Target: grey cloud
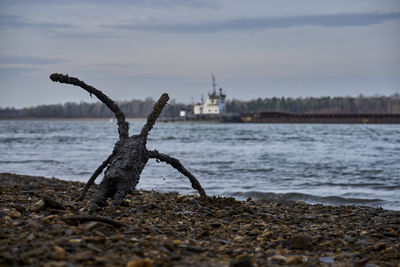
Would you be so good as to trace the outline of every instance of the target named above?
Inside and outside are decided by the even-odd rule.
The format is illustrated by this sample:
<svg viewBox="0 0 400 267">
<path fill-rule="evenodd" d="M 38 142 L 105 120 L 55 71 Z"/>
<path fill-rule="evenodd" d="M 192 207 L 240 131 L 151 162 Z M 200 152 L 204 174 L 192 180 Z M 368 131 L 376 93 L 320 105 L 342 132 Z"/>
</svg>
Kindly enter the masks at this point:
<svg viewBox="0 0 400 267">
<path fill-rule="evenodd" d="M 0 14 L 0 27 L 25 27 L 44 28 L 48 29 L 57 28 L 73 28 L 75 27 L 70 24 L 61 23 L 45 22 L 33 22 L 24 20 L 22 17 L 13 15 L 8 15 Z"/>
<path fill-rule="evenodd" d="M 6 67 L 0 66 L 0 77 L 4 78 L 7 77 L 12 77 L 16 75 L 26 74 L 29 73 L 40 70 L 40 68 L 30 67 Z"/>
<path fill-rule="evenodd" d="M 261 30 L 277 28 L 286 28 L 298 26 L 311 26 L 334 27 L 365 26 L 381 23 L 388 20 L 400 20 L 400 13 L 347 13 L 345 14 L 317 15 L 284 17 L 268 17 L 246 18 L 241 18 L 216 22 L 212 22 L 200 24 L 127 24 L 105 25 L 101 25 L 101 27 L 111 28 L 125 30 L 151 31 L 160 32 L 194 33 L 210 33 L 224 31 L 238 31 Z"/>
<path fill-rule="evenodd" d="M 55 64 L 60 63 L 67 62 L 67 60 L 58 58 L 46 58 L 31 56 L 0 56 L 0 64 L 29 64 L 34 65 L 51 64 Z"/>
<path fill-rule="evenodd" d="M 77 4 L 86 3 L 92 5 L 116 5 L 133 6 L 156 7 L 169 7 L 167 8 L 176 7 L 180 7 L 184 6 L 189 7 L 216 7 L 215 1 L 211 0 L 167 0 L 169 1 L 163 0 L 112 0 L 114 1 L 106 0 L 99 0 L 95 1 L 89 0 L 73 0 L 65 1 L 43 0 L 38 0 L 34 1 L 28 0 L 21 0 L 17 1 L 13 0 L 3 0 L 2 4 L 5 5 L 58 5 L 56 6 L 68 5 L 69 6 Z"/>
</svg>

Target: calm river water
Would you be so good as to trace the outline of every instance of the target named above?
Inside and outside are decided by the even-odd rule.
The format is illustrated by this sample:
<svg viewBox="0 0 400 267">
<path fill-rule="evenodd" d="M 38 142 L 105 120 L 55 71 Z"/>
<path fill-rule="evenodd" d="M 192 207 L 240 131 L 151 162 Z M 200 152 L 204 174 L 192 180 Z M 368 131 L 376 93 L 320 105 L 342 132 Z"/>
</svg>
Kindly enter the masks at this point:
<svg viewBox="0 0 400 267">
<path fill-rule="evenodd" d="M 313 203 L 340 205 L 354 205 L 381 206 L 388 209 L 400 210 L 400 125 L 282 124 L 225 124 L 203 123 L 158 123 L 151 132 L 148 147 L 178 158 L 199 180 L 209 195 L 232 196 L 239 199 L 250 197 L 254 199 L 265 198 L 297 200 Z M 85 182 L 102 161 L 109 155 L 118 136 L 116 123 L 107 121 L 0 121 L 0 171 L 60 178 Z M 177 191 L 183 193 L 194 193 L 187 178 L 168 165 L 150 160 L 143 172 L 138 188 L 160 191 Z M 131 127 L 131 134 L 139 132 L 144 122 L 132 122 Z"/>
</svg>

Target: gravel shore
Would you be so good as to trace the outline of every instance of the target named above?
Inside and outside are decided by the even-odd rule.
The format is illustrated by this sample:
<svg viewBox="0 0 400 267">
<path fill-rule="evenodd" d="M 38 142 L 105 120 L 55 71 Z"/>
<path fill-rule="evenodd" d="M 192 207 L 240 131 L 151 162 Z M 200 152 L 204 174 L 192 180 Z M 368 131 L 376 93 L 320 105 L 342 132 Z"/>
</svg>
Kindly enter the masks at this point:
<svg viewBox="0 0 400 267">
<path fill-rule="evenodd" d="M 138 190 L 128 197 L 117 210 L 108 207 L 94 214 L 88 214 L 89 201 L 97 186 L 89 190 L 86 201 L 76 200 L 83 183 L 62 180 L 3 173 L 0 177 L 0 266 L 82 266 L 86 265 L 143 267 L 160 266 L 234 266 L 238 267 L 261 266 L 400 266 L 400 212 L 368 207 L 311 205 L 302 202 L 252 201 L 238 201 L 232 198 L 209 197 L 206 201 L 196 196 Z"/>
</svg>

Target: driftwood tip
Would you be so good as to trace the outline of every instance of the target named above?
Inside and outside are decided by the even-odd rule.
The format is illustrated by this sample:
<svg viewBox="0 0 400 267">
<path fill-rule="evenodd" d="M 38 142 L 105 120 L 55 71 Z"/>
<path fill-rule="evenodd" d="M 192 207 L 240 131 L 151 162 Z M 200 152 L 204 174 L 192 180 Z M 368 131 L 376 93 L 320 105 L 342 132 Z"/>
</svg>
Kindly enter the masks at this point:
<svg viewBox="0 0 400 267">
<path fill-rule="evenodd" d="M 63 76 L 62 74 L 54 73 L 50 75 L 50 79 L 54 82 L 55 82 L 59 81 L 62 76 Z"/>
</svg>

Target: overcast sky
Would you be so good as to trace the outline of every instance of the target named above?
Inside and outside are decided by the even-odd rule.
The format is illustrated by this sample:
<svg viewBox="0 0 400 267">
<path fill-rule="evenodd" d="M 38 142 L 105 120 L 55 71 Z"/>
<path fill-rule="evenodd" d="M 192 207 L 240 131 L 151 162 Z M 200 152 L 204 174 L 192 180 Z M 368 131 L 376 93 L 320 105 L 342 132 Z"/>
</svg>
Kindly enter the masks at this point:
<svg viewBox="0 0 400 267">
<path fill-rule="evenodd" d="M 400 0 L 312 0 L 308 1 L 266 0 L 118 0 L 110 1 L 0 0 L 0 107 L 19 107 L 55 103 L 91 101 L 87 93 L 76 87 L 52 83 L 48 77 L 53 71 L 75 76 L 103 91 L 115 100 L 143 99 L 147 97 L 157 98 L 164 91 L 179 102 L 199 101 L 202 94 L 206 95 L 211 89 L 211 73 L 215 74 L 218 85 L 226 91 L 229 99 L 248 99 L 278 96 L 294 97 L 301 96 L 389 95 L 400 91 Z"/>
</svg>

